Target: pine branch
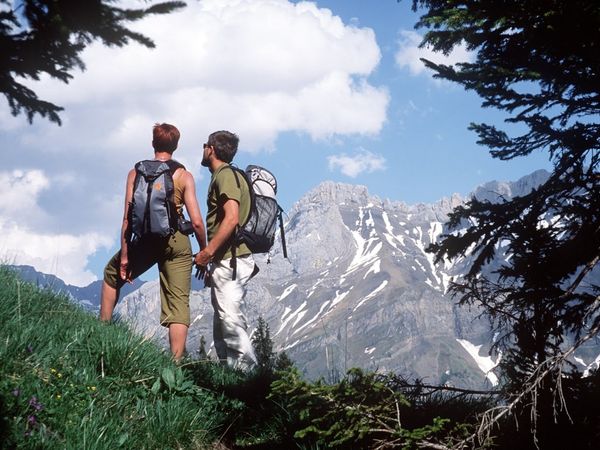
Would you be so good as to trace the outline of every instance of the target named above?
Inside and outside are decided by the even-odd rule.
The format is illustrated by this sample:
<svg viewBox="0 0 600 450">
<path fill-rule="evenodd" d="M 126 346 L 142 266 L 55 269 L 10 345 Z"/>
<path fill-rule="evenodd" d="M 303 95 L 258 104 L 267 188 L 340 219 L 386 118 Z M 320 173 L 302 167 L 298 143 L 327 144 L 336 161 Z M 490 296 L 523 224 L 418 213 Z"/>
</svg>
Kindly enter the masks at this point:
<svg viewBox="0 0 600 450">
<path fill-rule="evenodd" d="M 464 448 L 464 444 L 474 443 L 476 438 L 479 442 L 484 442 L 490 438 L 493 427 L 500 422 L 503 417 L 510 413 L 530 395 L 533 399 L 532 414 L 535 414 L 535 408 L 537 396 L 535 393 L 545 379 L 559 368 L 558 377 L 562 372 L 560 368 L 565 364 L 567 359 L 583 344 L 597 335 L 600 331 L 600 323 L 591 329 L 589 333 L 582 337 L 570 348 L 566 351 L 560 354 L 550 358 L 540 364 L 529 378 L 524 384 L 524 388 L 520 391 L 508 405 L 494 407 L 483 413 L 478 431 L 460 442 L 460 446 L 453 446 L 451 450 L 458 450 Z M 557 383 L 557 391 L 555 395 L 559 395 L 564 405 L 564 397 L 560 388 L 561 384 Z M 600 303 L 600 296 L 598 296 L 595 301 Z"/>
</svg>

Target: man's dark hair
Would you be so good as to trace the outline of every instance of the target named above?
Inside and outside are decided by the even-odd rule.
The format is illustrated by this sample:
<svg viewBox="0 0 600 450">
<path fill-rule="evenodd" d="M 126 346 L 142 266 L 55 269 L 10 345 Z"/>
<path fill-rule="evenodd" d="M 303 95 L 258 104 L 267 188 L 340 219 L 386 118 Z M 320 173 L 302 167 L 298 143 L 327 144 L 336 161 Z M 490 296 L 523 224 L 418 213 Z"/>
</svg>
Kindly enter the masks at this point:
<svg viewBox="0 0 600 450">
<path fill-rule="evenodd" d="M 237 135 L 228 131 L 223 130 L 221 131 L 216 131 L 209 135 L 207 145 L 212 146 L 214 149 L 215 154 L 218 159 L 224 162 L 229 163 L 233 160 L 238 148 L 239 139 Z"/>
</svg>

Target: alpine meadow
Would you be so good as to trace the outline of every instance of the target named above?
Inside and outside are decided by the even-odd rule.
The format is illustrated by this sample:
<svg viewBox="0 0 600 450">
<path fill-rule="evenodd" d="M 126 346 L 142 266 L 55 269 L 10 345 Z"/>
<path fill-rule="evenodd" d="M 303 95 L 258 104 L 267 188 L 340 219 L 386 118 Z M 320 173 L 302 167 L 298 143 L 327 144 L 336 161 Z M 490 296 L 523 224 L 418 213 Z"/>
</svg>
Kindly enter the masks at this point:
<svg viewBox="0 0 600 450">
<path fill-rule="evenodd" d="M 7 167 L 0 175 L 8 196 L 0 211 L 0 347 L 0 449 L 214 449 L 594 450 L 600 438 L 600 2 L 591 0 L 391 0 L 369 3 L 352 0 L 238 0 L 142 1 L 0 0 L 0 91 L 6 100 L 0 118 Z M 245 298 L 251 343 L 258 364 L 251 371 L 231 368 L 216 359 L 210 292 L 200 279 L 192 279 L 187 354 L 177 361 L 170 355 L 166 328 L 159 325 L 160 281 L 139 279 L 125 285 L 112 322 L 99 321 L 102 262 L 119 247 L 108 224 L 121 226 L 125 172 L 135 157 L 121 150 L 146 135 L 158 112 L 182 128 L 181 157 L 199 185 L 209 183 L 200 164 L 205 127 L 240 130 L 240 162 L 273 168 L 279 188 L 275 244 L 268 255 L 255 255 L 261 272 L 252 275 Z M 477 154 L 465 143 L 464 130 L 477 142 Z M 195 189 L 204 215 L 205 189 Z M 394 23 L 401 14 L 415 32 Z M 455 195 L 459 181 L 473 190 Z M 79 85 L 78 71 L 94 72 Z M 112 48 L 113 61 L 98 57 Z M 411 204 L 393 199 L 411 194 Z M 164 32 L 183 41 L 164 41 Z"/>
</svg>

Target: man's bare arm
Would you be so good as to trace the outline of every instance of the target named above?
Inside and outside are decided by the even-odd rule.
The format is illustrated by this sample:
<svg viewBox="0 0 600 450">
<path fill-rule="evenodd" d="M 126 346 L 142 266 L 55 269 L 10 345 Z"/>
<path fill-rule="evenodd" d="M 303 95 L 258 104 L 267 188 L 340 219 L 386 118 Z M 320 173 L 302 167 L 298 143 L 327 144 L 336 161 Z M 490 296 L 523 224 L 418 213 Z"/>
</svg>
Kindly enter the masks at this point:
<svg viewBox="0 0 600 450">
<path fill-rule="evenodd" d="M 212 259 L 217 250 L 230 238 L 236 227 L 239 223 L 239 205 L 237 201 L 229 198 L 223 205 L 224 217 L 218 229 L 213 238 L 208 244 L 205 249 L 200 252 L 196 255 L 195 262 L 197 265 L 206 266 Z"/>
</svg>

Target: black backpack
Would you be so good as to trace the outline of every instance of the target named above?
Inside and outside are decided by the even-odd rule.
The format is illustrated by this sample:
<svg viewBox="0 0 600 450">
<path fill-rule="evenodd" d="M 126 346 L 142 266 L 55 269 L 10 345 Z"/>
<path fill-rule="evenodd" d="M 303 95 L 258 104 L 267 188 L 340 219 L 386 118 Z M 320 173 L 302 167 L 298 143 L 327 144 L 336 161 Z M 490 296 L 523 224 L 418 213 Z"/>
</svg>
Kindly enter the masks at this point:
<svg viewBox="0 0 600 450">
<path fill-rule="evenodd" d="M 178 227 L 178 215 L 174 201 L 174 186 L 173 175 L 177 169 L 186 167 L 174 160 L 163 161 L 153 160 L 142 160 L 135 165 L 136 174 L 134 182 L 132 199 L 129 205 L 129 225 L 127 240 L 130 245 L 136 245 L 144 236 L 157 236 L 164 237 L 174 234 Z"/>
<path fill-rule="evenodd" d="M 246 244 L 252 253 L 269 253 L 274 243 L 277 225 L 277 221 L 279 221 L 280 232 L 284 257 L 287 258 L 287 254 L 282 215 L 283 210 L 276 201 L 277 183 L 275 176 L 268 170 L 262 167 L 254 165 L 248 165 L 245 171 L 235 167 L 230 166 L 235 176 L 238 187 L 240 187 L 240 178 L 248 184 L 251 201 L 250 211 L 245 222 L 239 226 L 233 239 L 232 256 L 233 280 L 236 276 L 235 249 L 242 243 Z"/>
</svg>

